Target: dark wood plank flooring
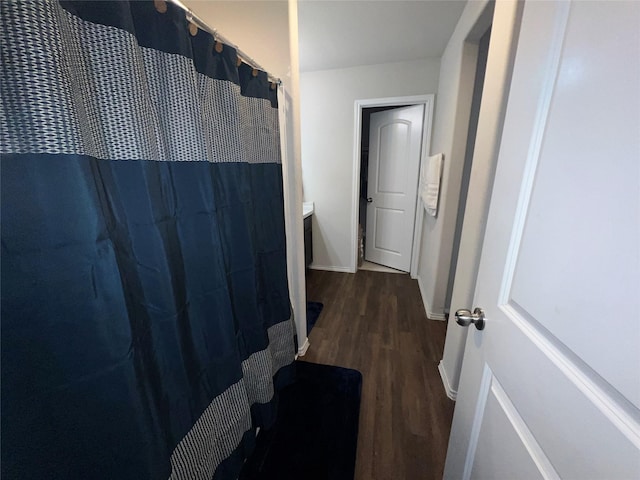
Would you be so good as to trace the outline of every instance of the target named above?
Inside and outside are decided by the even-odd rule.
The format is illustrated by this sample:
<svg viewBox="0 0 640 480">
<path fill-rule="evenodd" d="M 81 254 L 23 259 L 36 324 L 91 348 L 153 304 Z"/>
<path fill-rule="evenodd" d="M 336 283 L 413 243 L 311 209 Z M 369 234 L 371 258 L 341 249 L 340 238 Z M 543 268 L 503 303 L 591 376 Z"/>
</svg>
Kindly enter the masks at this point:
<svg viewBox="0 0 640 480">
<path fill-rule="evenodd" d="M 363 271 L 353 274 L 309 270 L 307 281 L 307 300 L 324 302 L 324 309 L 309 337 L 311 347 L 301 360 L 358 369 L 363 375 L 363 385 L 355 480 L 421 480 L 442 478 L 454 404 L 446 397 L 437 368 L 443 349 L 447 323 L 427 319 L 416 281 L 410 279 L 409 275 Z"/>
</svg>

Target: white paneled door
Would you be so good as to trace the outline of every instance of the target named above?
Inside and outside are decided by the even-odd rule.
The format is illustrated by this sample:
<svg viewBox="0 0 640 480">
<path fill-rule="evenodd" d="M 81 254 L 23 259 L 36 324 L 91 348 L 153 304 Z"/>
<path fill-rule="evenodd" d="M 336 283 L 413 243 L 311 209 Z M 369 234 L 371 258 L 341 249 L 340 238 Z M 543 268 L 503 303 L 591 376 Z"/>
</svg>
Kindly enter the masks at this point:
<svg viewBox="0 0 640 480">
<path fill-rule="evenodd" d="M 445 479 L 546 479 L 620 480 L 640 477 L 640 2 L 531 2 L 525 3 L 491 204 L 473 307 L 483 308 L 486 321 L 483 331 L 470 324 L 446 465 Z"/>
<path fill-rule="evenodd" d="M 410 268 L 414 229 L 424 112 L 424 105 L 416 105 L 371 114 L 369 143 L 370 147 L 368 172 L 368 198 L 365 255 L 366 260 L 404 271 L 409 272 Z"/>
</svg>

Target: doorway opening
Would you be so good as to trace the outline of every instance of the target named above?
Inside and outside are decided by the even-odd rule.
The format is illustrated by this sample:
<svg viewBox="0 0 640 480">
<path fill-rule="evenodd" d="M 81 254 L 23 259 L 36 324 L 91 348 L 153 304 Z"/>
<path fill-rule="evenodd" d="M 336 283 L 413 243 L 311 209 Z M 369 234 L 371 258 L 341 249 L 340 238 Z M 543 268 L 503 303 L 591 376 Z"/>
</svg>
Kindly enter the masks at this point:
<svg viewBox="0 0 640 480">
<path fill-rule="evenodd" d="M 353 178 L 352 237 L 352 253 L 351 271 L 356 272 L 360 266 L 372 270 L 408 273 L 414 278 L 417 272 L 418 254 L 416 246 L 422 229 L 422 211 L 418 202 L 417 189 L 420 169 L 424 159 L 429 152 L 430 144 L 434 94 L 417 96 L 362 100 L 355 101 L 354 158 Z M 404 267 L 400 268 L 395 264 L 385 265 L 385 261 L 364 264 L 366 245 L 366 233 L 374 225 L 393 225 L 393 216 L 402 210 L 394 207 L 387 209 L 391 214 L 387 213 L 381 208 L 376 208 L 377 216 L 367 218 L 367 211 L 373 203 L 385 201 L 384 195 L 377 199 L 369 183 L 370 163 L 370 144 L 369 134 L 371 123 L 371 115 L 398 110 L 409 106 L 418 106 L 421 113 L 421 130 L 418 134 L 419 141 L 415 174 L 411 176 L 411 192 L 409 213 L 410 219 L 410 230 L 403 237 L 407 242 Z M 376 182 L 376 186 L 382 186 L 378 193 L 395 193 L 394 183 L 397 179 L 393 173 L 389 174 L 390 164 L 381 168 L 386 174 L 384 183 Z M 393 130 L 402 130 L 402 121 L 382 132 L 382 136 L 393 134 Z M 378 239 L 385 239 L 386 234 L 378 234 Z M 370 243 L 369 252 L 373 250 Z M 373 234 L 369 233 L 370 241 Z M 409 200 L 404 204 L 409 205 Z"/>
<path fill-rule="evenodd" d="M 389 273 L 407 273 L 388 266 L 366 260 L 367 226 L 368 188 L 370 133 L 371 115 L 375 113 L 401 108 L 400 105 L 363 108 L 361 112 L 361 135 L 360 164 L 360 185 L 358 227 L 358 269 L 362 270 L 377 271 Z"/>
</svg>

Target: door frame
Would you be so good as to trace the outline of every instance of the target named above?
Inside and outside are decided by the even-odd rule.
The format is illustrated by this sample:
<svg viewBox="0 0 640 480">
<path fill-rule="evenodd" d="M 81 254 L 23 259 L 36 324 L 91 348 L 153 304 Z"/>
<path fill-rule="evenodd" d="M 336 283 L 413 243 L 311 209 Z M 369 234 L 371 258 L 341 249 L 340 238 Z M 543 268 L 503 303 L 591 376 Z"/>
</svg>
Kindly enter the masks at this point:
<svg viewBox="0 0 640 480">
<path fill-rule="evenodd" d="M 458 260 L 456 268 L 450 305 L 451 311 L 473 305 L 480 259 L 499 150 L 502 138 L 502 133 L 524 5 L 516 0 L 486 6 L 463 43 L 467 47 L 474 46 L 487 28 L 492 27 L 492 39 L 499 38 L 500 42 L 490 41 L 482 96 L 493 100 L 481 105 L 479 114 L 466 204 L 458 251 Z M 458 327 L 454 316 L 450 315 L 444 349 L 438 368 L 446 394 L 451 400 L 456 400 L 466 345 L 467 330 Z M 476 68 L 477 56 L 468 57 L 462 61 Z"/>
<path fill-rule="evenodd" d="M 358 226 L 361 166 L 361 146 L 362 110 L 365 108 L 395 106 L 399 107 L 417 105 L 424 105 L 421 153 L 420 157 L 419 174 L 430 151 L 433 114 L 434 94 L 423 95 L 379 98 L 355 100 L 354 105 L 354 142 L 353 165 L 353 187 L 351 229 L 352 258 L 349 269 L 350 273 L 356 273 L 358 269 L 357 261 L 358 257 Z M 416 278 L 419 258 L 419 252 L 417 247 L 419 244 L 423 218 L 422 211 L 419 204 L 419 190 L 417 190 L 416 200 L 416 211 L 414 221 L 410 273 L 411 278 Z"/>
</svg>

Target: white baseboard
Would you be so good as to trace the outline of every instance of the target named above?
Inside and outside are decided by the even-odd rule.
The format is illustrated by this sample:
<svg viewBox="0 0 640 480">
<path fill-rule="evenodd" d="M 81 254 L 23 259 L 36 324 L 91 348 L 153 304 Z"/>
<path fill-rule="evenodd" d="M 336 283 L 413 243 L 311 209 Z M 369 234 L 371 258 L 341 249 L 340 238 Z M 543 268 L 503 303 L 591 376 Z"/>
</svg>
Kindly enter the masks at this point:
<svg viewBox="0 0 640 480">
<path fill-rule="evenodd" d="M 438 370 L 440 374 L 446 394 L 450 399 L 455 401 L 457 397 L 457 390 L 453 390 L 448 379 L 446 372 L 444 368 L 442 360 L 438 364 Z"/>
<path fill-rule="evenodd" d="M 444 313 L 437 313 L 432 311 L 426 299 L 425 289 L 420 276 L 416 276 L 418 283 L 419 288 L 427 316 L 431 320 L 447 321 Z"/>
<path fill-rule="evenodd" d="M 320 265 L 314 264 L 312 263 L 309 267 L 310 269 L 315 270 L 330 271 L 334 272 L 351 273 L 355 273 L 352 268 L 348 267 L 330 266 Z"/>
<path fill-rule="evenodd" d="M 302 345 L 303 346 L 299 347 L 298 351 L 295 358 L 297 359 L 298 357 L 303 356 L 305 355 L 310 345 L 308 338 L 305 338 L 305 340 Z"/>
</svg>

